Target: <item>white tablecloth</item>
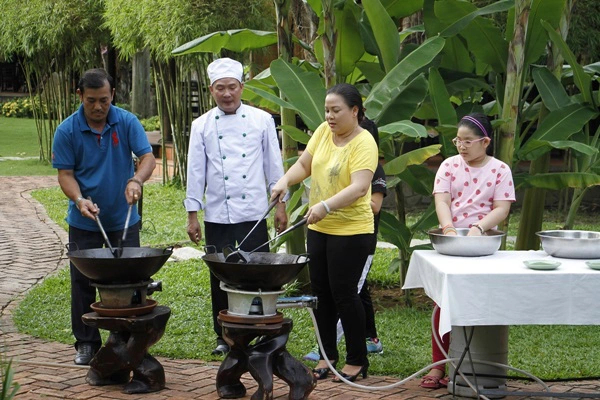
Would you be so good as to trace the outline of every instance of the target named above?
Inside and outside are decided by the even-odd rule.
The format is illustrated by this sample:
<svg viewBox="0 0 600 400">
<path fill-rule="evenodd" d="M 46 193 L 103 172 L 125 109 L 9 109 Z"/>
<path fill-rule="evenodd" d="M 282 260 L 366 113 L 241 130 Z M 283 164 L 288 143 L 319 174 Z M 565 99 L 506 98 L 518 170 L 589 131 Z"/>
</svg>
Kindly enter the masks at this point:
<svg viewBox="0 0 600 400">
<path fill-rule="evenodd" d="M 600 325 L 600 271 L 591 270 L 582 260 L 553 258 L 542 251 L 500 251 L 490 256 L 480 257 L 458 257 L 442 255 L 433 250 L 418 250 L 413 253 L 403 289 L 424 288 L 426 294 L 440 306 L 440 335 L 449 332 L 452 326 L 507 325 Z M 523 260 L 550 260 L 562 262 L 557 269 L 550 271 L 531 270 L 524 265 Z"/>
</svg>

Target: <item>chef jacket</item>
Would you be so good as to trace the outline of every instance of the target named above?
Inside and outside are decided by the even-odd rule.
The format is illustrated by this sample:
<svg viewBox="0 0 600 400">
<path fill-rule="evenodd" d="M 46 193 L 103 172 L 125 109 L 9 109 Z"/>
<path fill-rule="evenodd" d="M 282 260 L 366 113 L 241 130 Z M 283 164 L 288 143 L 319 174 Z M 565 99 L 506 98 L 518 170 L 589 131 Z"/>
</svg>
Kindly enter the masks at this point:
<svg viewBox="0 0 600 400">
<path fill-rule="evenodd" d="M 274 185 L 283 175 L 283 163 L 276 130 L 272 116 L 266 112 L 242 103 L 235 114 L 225 114 L 217 106 L 193 121 L 188 155 L 187 188 L 184 204 L 187 212 L 204 210 L 204 221 L 213 223 L 230 224 L 258 220 L 268 207 L 268 194 Z"/>
</svg>

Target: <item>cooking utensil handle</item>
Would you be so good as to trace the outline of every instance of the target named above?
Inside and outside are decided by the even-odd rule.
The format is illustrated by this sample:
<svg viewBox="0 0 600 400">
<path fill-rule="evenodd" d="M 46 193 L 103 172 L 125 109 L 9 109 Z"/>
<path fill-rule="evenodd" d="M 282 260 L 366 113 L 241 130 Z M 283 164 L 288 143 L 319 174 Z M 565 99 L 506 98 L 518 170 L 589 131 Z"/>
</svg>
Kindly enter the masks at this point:
<svg viewBox="0 0 600 400">
<path fill-rule="evenodd" d="M 266 242 L 246 254 L 251 254 L 253 253 L 260 248 L 266 245 L 288 233 L 306 224 L 307 222 L 307 217 L 305 217 L 299 221 L 295 224 L 285 230 Z"/>
<path fill-rule="evenodd" d="M 212 254 L 217 253 L 216 246 L 212 245 L 207 245 L 203 247 L 206 254 Z"/>
<path fill-rule="evenodd" d="M 246 240 L 253 232 L 258 226 L 260 223 L 269 213 L 275 206 L 279 201 L 279 197 L 277 197 L 269 203 L 269 205 L 267 209 L 248 233 L 237 246 L 238 250 L 241 246 Z"/>
<path fill-rule="evenodd" d="M 131 215 L 133 204 L 130 204 L 128 210 L 125 223 L 124 228 L 122 239 L 123 243 L 125 241 L 129 225 Z"/>
<path fill-rule="evenodd" d="M 298 263 L 301 257 L 302 259 L 302 257 L 306 258 L 306 262 L 309 262 L 310 260 L 309 253 L 305 253 L 298 255 L 294 263 Z"/>
<path fill-rule="evenodd" d="M 105 231 L 98 215 L 96 215 L 95 220 L 96 218 L 97 225 L 98 225 L 106 244 L 107 244 L 112 254 L 113 253 L 114 255 L 114 250 Z"/>
<path fill-rule="evenodd" d="M 69 253 L 70 250 L 71 251 L 77 251 L 79 250 L 78 246 L 76 242 L 70 242 L 66 244 L 65 243 L 65 247 Z M 73 246 L 77 247 L 76 248 L 75 250 L 71 250 L 73 249 L 69 248 Z"/>
</svg>

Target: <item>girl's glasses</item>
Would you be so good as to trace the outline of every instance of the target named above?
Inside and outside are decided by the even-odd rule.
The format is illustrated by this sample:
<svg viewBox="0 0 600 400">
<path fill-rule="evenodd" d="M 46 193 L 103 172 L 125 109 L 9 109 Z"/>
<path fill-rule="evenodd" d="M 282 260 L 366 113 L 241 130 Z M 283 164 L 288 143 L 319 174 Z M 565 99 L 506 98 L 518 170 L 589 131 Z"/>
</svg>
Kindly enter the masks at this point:
<svg viewBox="0 0 600 400">
<path fill-rule="evenodd" d="M 470 148 L 475 142 L 478 142 L 485 139 L 485 137 L 479 138 L 481 139 L 471 140 L 467 140 L 463 141 L 461 140 L 457 137 L 456 137 L 452 139 L 452 142 L 456 147 L 463 146 L 466 148 Z"/>
</svg>

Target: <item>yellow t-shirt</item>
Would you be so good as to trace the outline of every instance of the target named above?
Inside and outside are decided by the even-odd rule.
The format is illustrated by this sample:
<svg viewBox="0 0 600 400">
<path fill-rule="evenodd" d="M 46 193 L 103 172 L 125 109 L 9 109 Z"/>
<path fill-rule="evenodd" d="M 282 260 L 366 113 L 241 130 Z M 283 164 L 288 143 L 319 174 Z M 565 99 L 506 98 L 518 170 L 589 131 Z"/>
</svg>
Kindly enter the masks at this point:
<svg viewBox="0 0 600 400">
<path fill-rule="evenodd" d="M 332 133 L 329 125 L 325 122 L 318 127 L 309 141 L 306 150 L 312 155 L 311 174 L 311 184 L 309 200 L 309 207 L 331 197 L 350 185 L 352 173 L 367 169 L 374 172 L 378 161 L 378 151 L 376 143 L 368 131 L 364 130 L 343 147 L 336 146 L 332 139 Z M 368 193 L 349 206 L 333 211 L 318 223 L 309 225 L 309 229 L 332 235 L 344 236 L 373 233 L 374 229 L 373 215 L 370 204 L 371 196 L 371 188 L 369 184 Z"/>
</svg>

